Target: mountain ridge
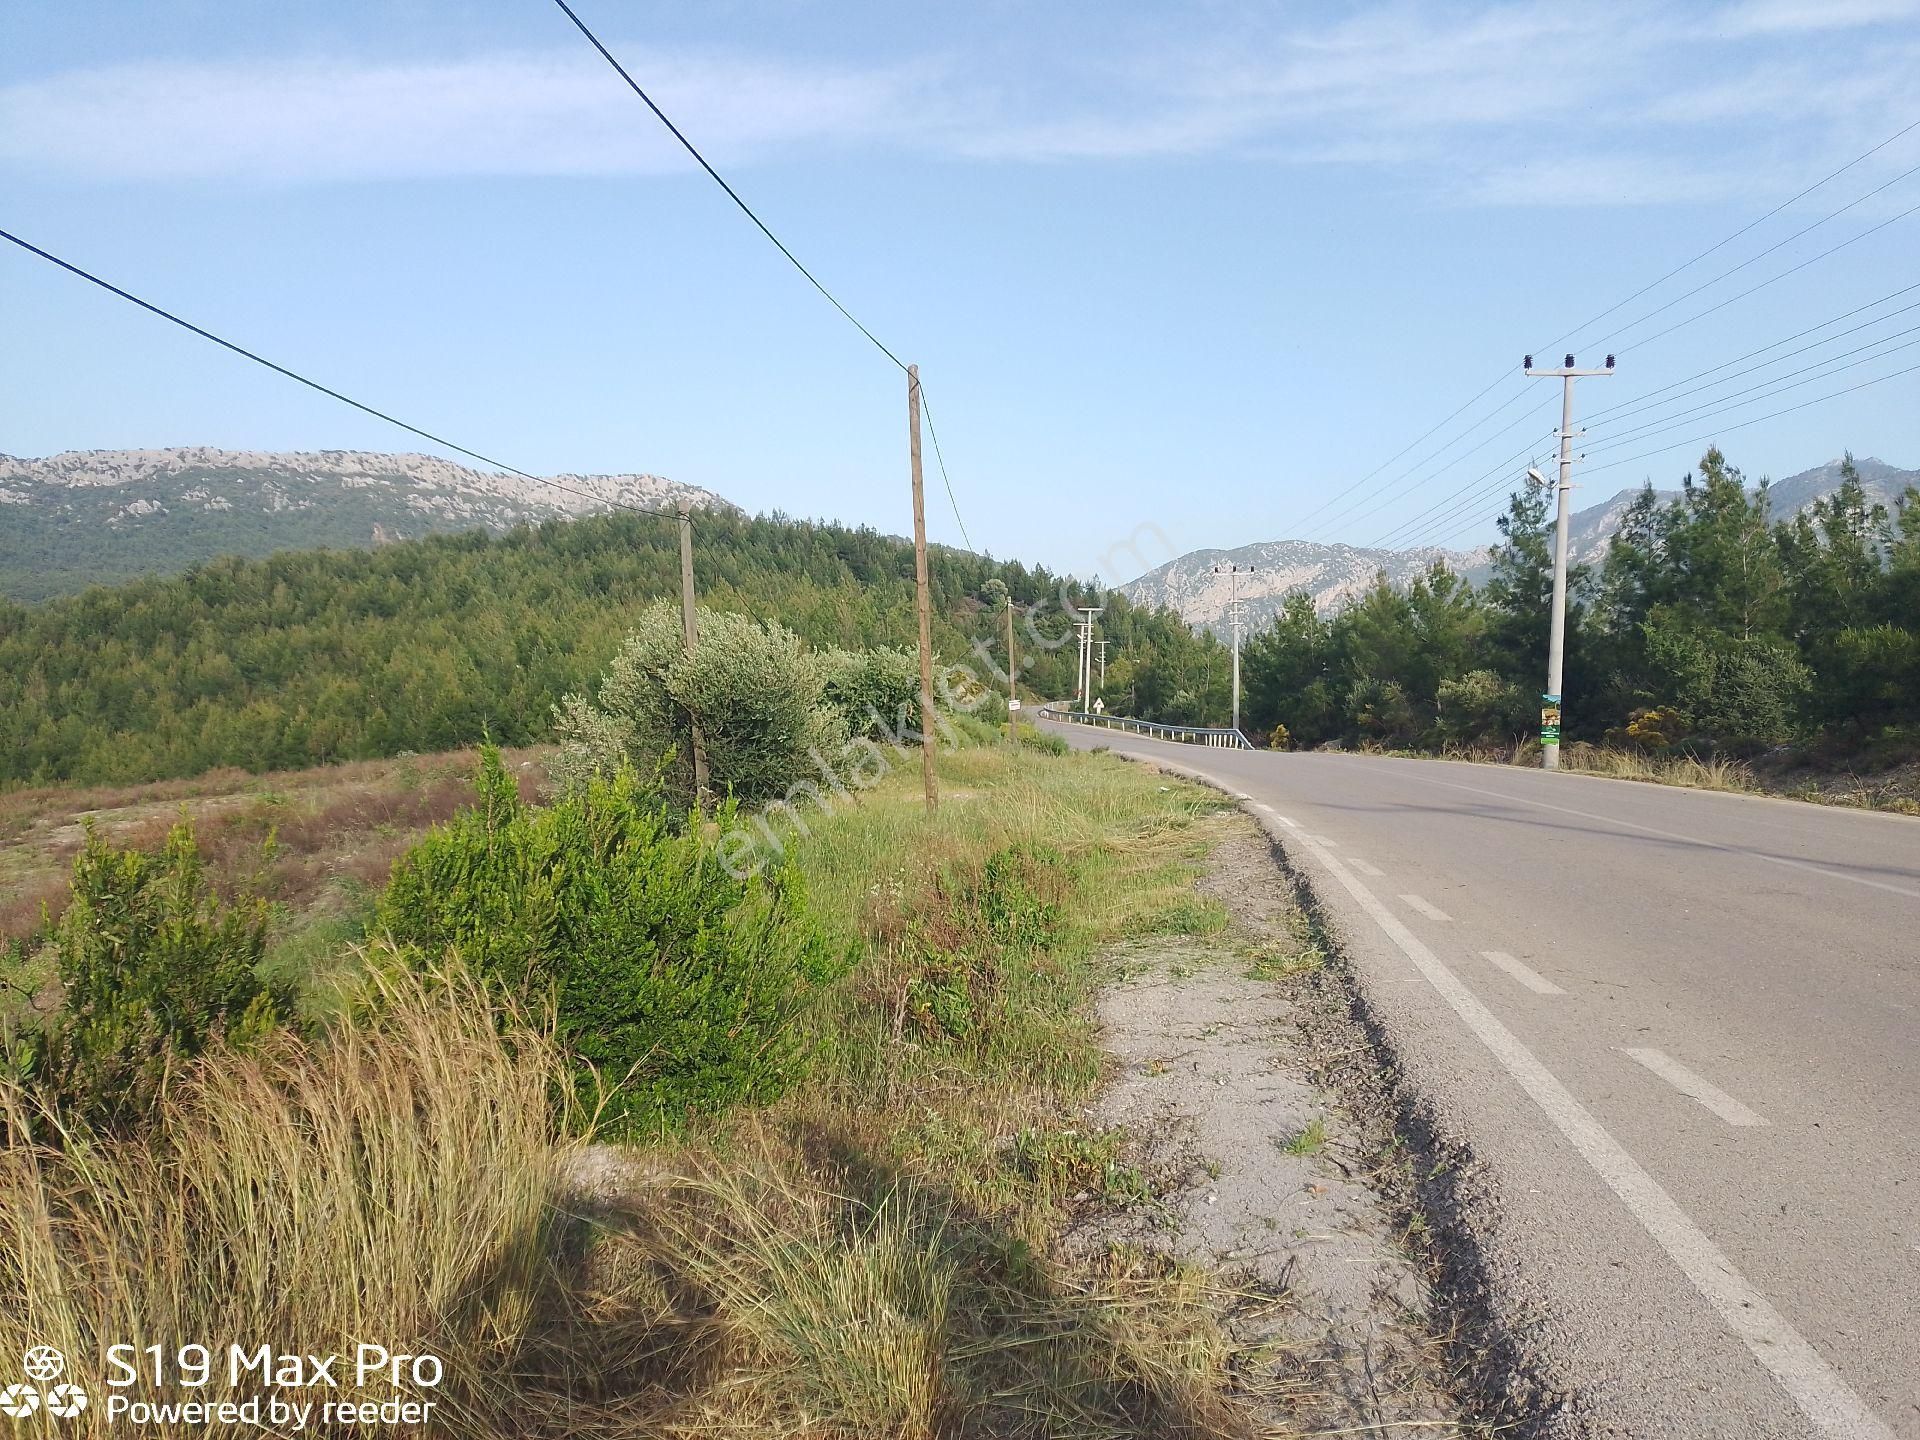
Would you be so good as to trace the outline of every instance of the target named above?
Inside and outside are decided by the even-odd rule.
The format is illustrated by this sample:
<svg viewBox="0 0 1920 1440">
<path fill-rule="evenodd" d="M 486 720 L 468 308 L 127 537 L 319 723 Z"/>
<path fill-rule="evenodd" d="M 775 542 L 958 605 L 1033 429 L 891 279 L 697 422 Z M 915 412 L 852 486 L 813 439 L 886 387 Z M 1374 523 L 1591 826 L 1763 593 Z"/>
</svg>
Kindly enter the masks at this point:
<svg viewBox="0 0 1920 1440">
<path fill-rule="evenodd" d="M 1397 585 L 1405 585 L 1437 560 L 1476 582 L 1486 575 L 1491 551 L 1486 547 L 1464 550 L 1427 547 L 1399 550 L 1292 540 L 1268 540 L 1229 548 L 1208 547 L 1188 552 L 1114 588 L 1134 604 L 1173 607 L 1190 624 L 1216 630 L 1225 629 L 1232 590 L 1238 586 L 1244 622 L 1249 631 L 1261 628 L 1280 608 L 1288 592 L 1305 590 L 1324 614 L 1364 590 L 1382 570 Z M 1569 519 L 1569 555 L 1574 563 L 1598 564 L 1605 557 L 1606 547 L 1641 489 L 1630 486 L 1597 504 L 1579 509 Z M 1843 461 L 1839 458 L 1769 485 L 1772 512 L 1776 519 L 1791 518 L 1839 486 Z M 1920 470 L 1902 470 L 1871 456 L 1854 461 L 1869 499 L 1891 508 L 1908 486 L 1920 486 Z M 1214 575 L 1212 567 L 1223 564 L 1254 565 L 1253 575 Z M 1678 489 L 1654 492 L 1665 503 L 1681 494 Z"/>
<path fill-rule="evenodd" d="M 517 525 L 603 513 L 622 508 L 668 509 L 684 498 L 700 508 L 737 508 L 716 493 L 652 474 L 558 475 L 537 480 L 480 470 L 425 454 L 342 450 L 277 452 L 184 446 L 145 449 L 69 451 L 46 457 L 0 456 L 0 594 L 19 601 L 38 601 L 100 583 L 174 573 L 226 553 L 257 558 L 281 549 L 365 548 L 405 538 L 475 529 L 501 533 Z"/>
</svg>

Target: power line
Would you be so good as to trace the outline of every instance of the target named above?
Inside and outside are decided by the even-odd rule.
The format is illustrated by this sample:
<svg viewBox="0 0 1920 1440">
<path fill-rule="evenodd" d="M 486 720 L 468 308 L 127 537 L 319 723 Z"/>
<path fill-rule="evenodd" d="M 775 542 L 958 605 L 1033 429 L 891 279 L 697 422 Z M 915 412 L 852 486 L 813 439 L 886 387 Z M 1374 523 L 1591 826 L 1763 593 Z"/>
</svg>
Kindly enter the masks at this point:
<svg viewBox="0 0 1920 1440">
<path fill-rule="evenodd" d="M 1751 287 L 1629 345 L 1618 347 L 1617 353 L 1623 354 L 1643 347 L 1749 296 L 1838 252 L 1919 211 L 1920 204 L 1916 204 L 1841 242 L 1778 273 Z"/>
<path fill-rule="evenodd" d="M 1565 341 L 1577 335 L 1592 325 L 1693 266 L 1787 209 L 1814 192 L 1914 131 L 1920 128 L 1920 118 L 1903 127 L 1877 144 L 1836 168 L 1756 219 L 1748 223 L 1636 291 L 1585 321 L 1543 346 L 1535 347 L 1535 353 L 1550 352 Z M 1463 413 L 1469 410 L 1500 386 L 1506 375 L 1503 373 L 1483 389 L 1473 398 L 1457 409 L 1448 417 L 1406 447 L 1397 455 L 1351 485 L 1331 496 L 1305 518 L 1310 519 L 1322 512 L 1330 505 L 1365 486 L 1376 476 L 1393 464 L 1402 456 Z M 1675 324 L 1656 334 L 1635 342 L 1632 347 L 1622 347 L 1622 354 L 1625 348 L 1639 348 L 1705 316 L 1768 285 L 1794 271 L 1825 257 L 1894 222 L 1890 219 L 1857 236 L 1816 256 L 1791 270 L 1786 271 L 1770 280 L 1743 293 Z M 1834 211 L 1817 224 L 1823 222 L 1861 202 L 1856 200 L 1838 210 Z M 1868 198 L 1873 194 L 1877 194 L 1895 181 L 1889 181 L 1860 199 Z M 1715 281 L 1706 282 L 1710 285 L 1732 273 L 1731 269 L 1717 277 Z M 1480 423 L 1484 423 L 1484 419 L 1473 427 L 1469 427 L 1469 432 Z M 1687 293 L 1698 293 L 1698 289 L 1703 287 Z M 1643 320 L 1652 317 L 1644 315 Z M 1761 254 L 1771 253 L 1771 249 Z M 1904 218 L 1897 215 L 1894 219 Z M 1807 233 L 1803 230 L 1796 234 Z M 1895 179 L 1905 178 L 1904 175 Z M 1905 174 L 1912 174 L 1911 170 Z"/>
<path fill-rule="evenodd" d="M 961 516 L 947 470 L 923 383 L 921 387 L 921 404 L 943 483 L 957 524 L 968 551 L 973 550 L 973 546 Z"/>
<path fill-rule="evenodd" d="M 554 0 L 557 6 L 626 84 L 736 206 L 795 269 L 886 358 L 904 373 L 908 366 L 839 300 L 771 229 L 708 160 L 565 0 Z M 969 550 L 973 548 L 958 507 L 928 410 L 927 423 L 955 519 Z M 925 386 L 920 387 L 923 407 L 925 403 Z"/>
<path fill-rule="evenodd" d="M 1673 278 L 1784 211 L 1809 195 L 1920 127 L 1920 119 L 1916 119 L 1895 133 L 1831 172 L 1764 214 L 1623 299 L 1580 324 L 1540 349 L 1550 351 L 1595 323 Z"/>
<path fill-rule="evenodd" d="M 701 167 L 790 263 L 824 297 L 890 361 L 904 372 L 907 365 L 870 330 L 807 268 L 708 161 L 579 16 L 564 0 L 554 0 L 558 7 Z"/>
<path fill-rule="evenodd" d="M 1630 412 L 1644 401 L 1649 401 L 1781 346 L 1828 328 L 1865 311 L 1876 308 L 1920 288 L 1919 281 L 1883 297 L 1720 364 L 1595 412 L 1589 419 L 1589 423 L 1625 411 Z M 1781 356 L 1737 374 L 1744 374 L 1830 343 L 1899 315 L 1920 307 L 1920 300 Z"/>
<path fill-rule="evenodd" d="M 1444 520 L 1461 508 L 1455 502 L 1496 475 L 1505 477 L 1511 466 L 1537 452 L 1538 447 L 1553 438 L 1554 432 L 1550 431 L 1531 440 L 1527 445 L 1488 469 L 1455 491 L 1372 542 L 1370 548 L 1379 548 L 1391 545 L 1409 545 L 1433 527 L 1434 517 Z M 1482 502 L 1477 496 L 1466 502 L 1466 508 L 1473 508 Z M 1496 484 L 1503 485 L 1508 482 L 1502 478 Z"/>
<path fill-rule="evenodd" d="M 1683 445 L 1697 443 L 1702 440 L 1714 440 L 1727 431 L 1743 429 L 1897 378 L 1920 371 L 1920 363 L 1849 386 L 1777 411 L 1728 426 L 1717 427 L 1715 431 L 1675 441 L 1652 450 L 1594 467 L 1593 471 L 1609 469 L 1668 452 Z"/>
<path fill-rule="evenodd" d="M 1765 400 L 1826 378 L 1845 369 L 1858 367 L 1920 344 L 1920 340 L 1910 340 L 1898 345 L 1887 345 L 1888 341 L 1920 332 L 1920 325 L 1883 337 L 1856 348 L 1716 398 L 1689 409 L 1668 414 L 1602 437 L 1608 442 L 1590 453 L 1618 448 L 1662 427 L 1706 413 L 1719 414 Z M 1849 356 L 1859 355 L 1864 351 L 1877 351 L 1860 359 L 1848 360 Z M 1810 377 L 1784 384 L 1795 376 Z M 1742 395 L 1751 395 L 1753 399 L 1739 400 Z"/>
<path fill-rule="evenodd" d="M 1754 286 L 1750 287 L 1746 290 L 1719 302 L 1714 305 L 1672 325 L 1663 330 L 1658 332 L 1639 341 L 1634 342 L 1632 345 L 1621 347 L 1618 353 L 1625 353 L 1629 350 L 1637 349 L 1672 332 L 1692 323 L 1695 321 L 1715 312 L 1716 311 L 1736 302 L 1772 285 L 1798 271 L 1806 268 L 1822 259 L 1826 258 L 1840 250 L 1844 249 L 1888 226 L 1915 213 L 1920 210 L 1920 203 L 1882 221 L 1866 230 L 1859 233 L 1807 259 L 1800 262 L 1793 266 L 1774 275 Z M 1883 297 L 1882 301 L 1872 302 L 1876 304 L 1884 303 L 1885 299 L 1889 299 L 1900 294 L 1906 293 L 1906 290 L 1894 292 L 1894 296 Z M 1616 420 L 1626 418 L 1624 414 L 1619 413 L 1616 408 L 1615 417 Z M 1477 481 L 1468 483 L 1470 484 L 1464 489 L 1472 489 L 1474 485 L 1480 483 Z M 1471 500 L 1467 502 L 1468 507 L 1478 503 L 1478 500 Z M 1730 269 L 1717 279 L 1725 278 L 1726 275 L 1734 272 Z M 1819 329 L 1824 327 L 1820 326 L 1816 326 L 1811 329 Z M 1773 392 L 1776 393 L 1785 393 L 1785 390 Z M 1698 293 L 1697 291 L 1688 292 L 1689 294 Z M 1806 381 L 1800 383 L 1814 383 L 1811 381 Z M 1803 330 L 1802 334 L 1811 333 Z M 1787 341 L 1783 341 L 1775 343 L 1788 343 Z M 1649 408 L 1658 408 L 1658 406 L 1646 407 Z M 1798 388 L 1796 387 L 1787 387 L 1787 389 Z M 1859 312 L 1856 311 L 1847 313 L 1850 314 Z M 1763 350 L 1772 347 L 1762 347 Z M 1797 233 L 1804 234 L 1805 230 Z M 1841 318 L 1848 318 L 1844 314 Z M 1659 312 L 1650 312 L 1650 315 Z M 1683 381 L 1678 383 L 1682 384 L 1687 383 Z M 1912 170 L 1906 174 L 1914 173 Z M 1872 308 L 1870 306 L 1859 308 Z M 1913 126 L 1909 126 L 1908 129 L 1914 128 Z M 1735 270 L 1742 267 L 1734 267 Z M 1443 516 L 1443 520 L 1449 517 Z M 1754 368 L 1765 368 L 1764 366 Z M 1814 377 L 1816 379 L 1825 377 Z M 1838 210 L 1835 214 L 1841 213 Z M 1793 338 L 1798 337 L 1789 337 L 1789 340 Z M 1876 191 L 1871 193 L 1878 193 L 1877 189 Z M 1809 368 L 1818 368 L 1816 367 L 1806 367 Z M 1915 122 L 1916 124 L 1920 124 L 1920 122 Z M 1920 167 L 1915 167 L 1916 169 L 1920 169 Z M 1886 188 L 1883 185 L 1881 189 Z M 1842 207 L 1846 209 L 1851 207 Z M 1717 282 L 1708 282 L 1710 284 Z M 1641 318 L 1650 318 L 1650 316 Z M 1835 322 L 1826 322 L 1830 324 Z M 1794 372 L 1798 374 L 1803 372 Z M 1713 388 L 1710 386 L 1704 388 Z M 1709 407 L 1700 407 L 1704 409 Z M 1444 472 L 1435 472 L 1439 474 Z M 1464 492 L 1455 492 L 1457 494 Z M 1776 357 L 1779 358 L 1787 358 L 1785 357 Z M 1728 362 L 1730 363 L 1738 363 L 1737 362 Z M 1810 229 L 1814 227 L 1806 227 Z M 1763 254 L 1770 252 L 1762 252 Z M 1829 337 L 1832 338 L 1839 338 L 1837 337 Z M 1760 352 L 1752 352 L 1755 353 L 1762 353 Z M 1725 368 L 1723 367 L 1715 367 L 1718 368 Z M 1375 542 L 1378 543 L 1385 543 L 1383 542 Z M 1910 289 L 1914 287 L 1907 287 Z M 1889 317 L 1882 317 L 1883 319 Z M 1906 133 L 1905 131 L 1900 133 Z M 1832 218 L 1830 216 L 1826 218 Z M 1772 248 L 1778 248 L 1777 246 Z M 1732 408 L 1738 408 L 1737 406 Z M 1492 418 L 1491 416 L 1486 418 Z"/>
<path fill-rule="evenodd" d="M 1684 445 L 1716 440 L 1725 433 L 1750 427 L 1920 370 L 1920 365 L 1914 365 L 1751 419 L 1717 427 L 1714 431 L 1704 432 L 1591 468 L 1588 473 L 1595 473 L 1667 453 Z M 1484 493 L 1467 507 L 1439 517 L 1438 521 L 1422 527 L 1418 537 L 1428 543 L 1447 538 L 1474 521 L 1465 518 L 1465 511 L 1492 497 Z M 1410 537 L 1405 543 L 1410 545 L 1414 540 Z"/>
<path fill-rule="evenodd" d="M 1834 210 L 1690 290 L 1670 299 L 1654 309 L 1614 331 L 1608 338 L 1609 343 L 1649 320 L 1797 240 L 1920 171 L 1920 165 L 1916 165 L 1842 206 Z M 1627 348 L 1615 346 L 1616 351 Z"/>
<path fill-rule="evenodd" d="M 202 327 L 8 231 L 0 230 L 0 238 L 146 311 L 284 377 L 428 441 L 529 481 L 600 504 L 662 518 L 677 519 L 675 515 L 622 501 L 611 500 L 543 476 L 539 476 L 440 436 L 323 384 Z"/>
<path fill-rule="evenodd" d="M 1415 485 L 1402 483 L 1398 489 L 1375 497 L 1362 497 L 1361 502 L 1371 498 L 1376 502 L 1356 512 L 1351 506 L 1339 517 L 1332 517 L 1318 529 L 1324 531 L 1331 525 L 1341 523 L 1353 524 L 1377 514 L 1419 484 L 1429 482 L 1444 474 L 1532 418 L 1541 407 L 1537 406 L 1522 413 L 1466 451 L 1417 481 Z M 1531 394 L 1529 390 L 1523 390 L 1477 424 L 1486 424 Z M 1470 428 L 1452 444 L 1471 433 Z"/>
<path fill-rule="evenodd" d="M 1750 427 L 1920 370 L 1919 364 L 1833 391 L 1761 416 L 1717 426 L 1714 430 L 1672 441 L 1637 454 L 1590 467 L 1585 473 L 1595 473 L 1668 452 L 1681 446 L 1712 440 L 1725 433 Z M 1421 524 L 1422 517 L 1415 517 L 1416 529 L 1399 539 L 1400 544 L 1412 544 L 1417 539 L 1432 540 L 1445 537 L 1474 522 L 1468 519 L 1470 512 L 1491 499 L 1508 481 L 1502 477 L 1489 486 L 1483 483 L 1502 467 L 1495 467 L 1456 493 L 1462 496 L 1479 486 L 1478 492 L 1455 506 L 1444 502 L 1428 511 L 1436 517 Z M 1782 387 L 1767 394 L 1720 409 L 1705 407 L 1709 414 L 1695 418 L 1711 420 L 1735 410 L 1800 389 L 1832 376 L 1838 371 L 1829 371 Z M 1603 453 L 1686 427 L 1687 416 L 1673 416 L 1666 419 L 1681 422 L 1670 425 L 1660 422 L 1665 428 L 1647 428 L 1621 437 L 1591 453 Z M 1920 342 L 1910 342 L 1868 358 L 1879 359 Z M 1374 543 L 1383 545 L 1409 527 L 1404 525 L 1387 538 Z"/>
<path fill-rule="evenodd" d="M 1316 516 L 1345 495 L 1364 487 L 1366 483 L 1394 464 L 1405 455 L 1481 400 L 1509 377 L 1504 373 L 1465 403 L 1387 460 L 1345 490 L 1337 492 L 1301 519 L 1299 525 L 1303 527 Z M 1412 467 L 1417 469 L 1423 461 Z"/>
</svg>

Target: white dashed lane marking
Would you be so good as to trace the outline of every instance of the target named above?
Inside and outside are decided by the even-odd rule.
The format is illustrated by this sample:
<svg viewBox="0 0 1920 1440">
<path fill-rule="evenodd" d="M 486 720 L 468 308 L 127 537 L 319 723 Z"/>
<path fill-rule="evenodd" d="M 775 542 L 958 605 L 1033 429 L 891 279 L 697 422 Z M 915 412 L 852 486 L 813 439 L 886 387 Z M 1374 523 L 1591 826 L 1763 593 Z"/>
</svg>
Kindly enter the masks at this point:
<svg viewBox="0 0 1920 1440">
<path fill-rule="evenodd" d="M 1432 920 L 1442 922 L 1451 922 L 1452 917 L 1420 896 L 1413 894 L 1402 894 L 1399 898 L 1413 910 Z"/>
<path fill-rule="evenodd" d="M 1757 1127 L 1769 1124 L 1765 1119 L 1702 1077 L 1656 1048 L 1625 1048 L 1623 1052 L 1638 1063 L 1711 1111 L 1733 1127 Z"/>
<path fill-rule="evenodd" d="M 1353 873 L 1341 858 L 1307 840 L 1308 851 L 1387 936 L 1610 1189 L 1818 1430 L 1835 1440 L 1893 1440 L 1893 1432 L 1681 1208 L 1558 1079 Z"/>
<path fill-rule="evenodd" d="M 1551 982 L 1523 963 L 1505 952 L 1488 951 L 1482 953 L 1485 959 L 1536 994 L 1547 995 L 1564 995 L 1564 990 Z"/>
<path fill-rule="evenodd" d="M 1364 859 L 1349 856 L 1347 863 L 1359 872 L 1372 878 L 1384 878 L 1384 872 Z"/>
</svg>

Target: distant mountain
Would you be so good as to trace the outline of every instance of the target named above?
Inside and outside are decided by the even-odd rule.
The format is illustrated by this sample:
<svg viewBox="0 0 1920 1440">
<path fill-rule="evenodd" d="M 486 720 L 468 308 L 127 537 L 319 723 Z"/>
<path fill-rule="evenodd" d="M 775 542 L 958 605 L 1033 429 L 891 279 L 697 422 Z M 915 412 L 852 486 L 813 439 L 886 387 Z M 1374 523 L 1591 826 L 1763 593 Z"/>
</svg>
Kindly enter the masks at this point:
<svg viewBox="0 0 1920 1440">
<path fill-rule="evenodd" d="M 667 509 L 684 496 L 700 507 L 732 506 L 711 492 L 652 475 L 556 475 L 551 485 L 476 470 L 425 455 L 340 451 L 273 453 L 189 447 L 153 450 L 67 452 L 42 459 L 0 456 L 0 596 L 32 602 L 100 583 L 177 572 L 221 554 L 257 556 L 295 547 L 365 548 L 426 534 L 478 529 L 500 532 L 517 525 L 605 512 L 623 504 Z"/>
<path fill-rule="evenodd" d="M 1605 556 L 1607 545 L 1640 490 L 1621 490 L 1603 504 L 1579 510 L 1569 519 L 1569 551 L 1576 563 L 1598 564 Z M 1769 488 L 1770 509 L 1776 519 L 1791 518 L 1840 486 L 1842 461 L 1838 459 L 1771 484 Z M 1920 486 L 1920 470 L 1902 470 L 1870 456 L 1854 461 L 1870 503 L 1877 501 L 1891 511 L 1908 486 Z M 1679 497 L 1679 490 L 1656 490 L 1656 495 L 1664 502 Z"/>
<path fill-rule="evenodd" d="M 1409 550 L 1375 549 L 1297 541 L 1268 541 L 1226 550 L 1210 549 L 1191 552 L 1117 588 L 1130 602 L 1151 607 L 1171 607 L 1190 624 L 1223 630 L 1236 585 L 1248 630 L 1259 630 L 1279 609 L 1287 592 L 1306 590 L 1324 612 L 1364 590 L 1382 570 L 1396 584 L 1406 584 L 1439 560 L 1458 571 L 1474 573 L 1485 568 L 1488 552 L 1424 548 Z M 1253 574 L 1213 573 L 1216 566 L 1254 566 Z"/>
<path fill-rule="evenodd" d="M 1306 590 L 1325 613 L 1363 590 L 1383 570 L 1394 584 L 1405 584 L 1439 560 L 1475 581 L 1485 576 L 1489 550 L 1376 549 L 1280 540 L 1191 552 L 1115 588 L 1134 604 L 1173 607 L 1191 624 L 1222 631 L 1226 626 L 1231 586 L 1237 584 L 1248 629 L 1259 630 L 1278 609 L 1289 590 Z M 1569 548 L 1574 561 L 1596 564 L 1604 559 L 1608 543 L 1639 491 L 1629 488 L 1570 517 Z M 1770 485 L 1771 507 L 1776 518 L 1790 518 L 1839 486 L 1842 461 L 1836 460 Z M 1869 497 L 1891 508 L 1908 486 L 1920 486 L 1920 470 L 1900 470 L 1872 457 L 1855 461 Z M 1213 574 L 1215 565 L 1254 565 L 1253 575 Z M 1658 491 L 1663 500 L 1673 499 L 1679 491 Z"/>
</svg>

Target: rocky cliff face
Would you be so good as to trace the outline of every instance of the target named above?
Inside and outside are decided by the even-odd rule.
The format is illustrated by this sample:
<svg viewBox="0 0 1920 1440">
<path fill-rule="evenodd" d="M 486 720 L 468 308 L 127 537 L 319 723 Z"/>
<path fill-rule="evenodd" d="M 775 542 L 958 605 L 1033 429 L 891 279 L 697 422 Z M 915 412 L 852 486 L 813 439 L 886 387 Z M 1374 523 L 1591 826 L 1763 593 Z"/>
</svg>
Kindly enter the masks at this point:
<svg viewBox="0 0 1920 1440">
<path fill-rule="evenodd" d="M 433 533 L 482 528 L 498 532 L 519 524 L 600 513 L 626 506 L 668 510 L 683 497 L 704 508 L 730 503 L 708 491 L 649 474 L 556 475 L 547 483 L 480 471 L 427 455 L 345 451 L 275 453 L 183 447 L 170 449 L 68 452 L 40 459 L 0 456 L 0 594 L 31 601 L 92 584 L 172 571 L 224 554 L 262 555 L 276 550 L 319 546 L 362 547 Z"/>
</svg>

